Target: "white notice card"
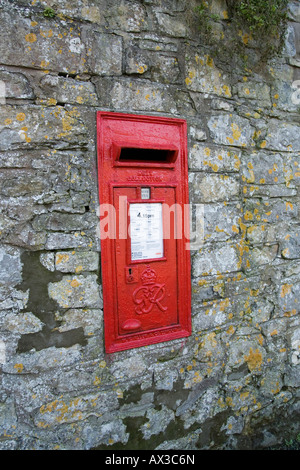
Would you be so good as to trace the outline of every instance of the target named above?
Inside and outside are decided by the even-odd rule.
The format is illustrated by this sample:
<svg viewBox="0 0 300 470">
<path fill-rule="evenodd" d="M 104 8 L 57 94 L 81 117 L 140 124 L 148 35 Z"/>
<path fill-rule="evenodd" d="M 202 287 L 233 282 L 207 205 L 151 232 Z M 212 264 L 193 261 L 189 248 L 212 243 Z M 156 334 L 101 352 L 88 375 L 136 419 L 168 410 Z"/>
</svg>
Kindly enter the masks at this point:
<svg viewBox="0 0 300 470">
<path fill-rule="evenodd" d="M 130 219 L 131 245 L 131 257 L 132 261 L 137 260 L 143 260 L 161 258 L 164 256 L 163 249 L 163 236 L 162 213 L 162 203 L 135 203 L 130 205 L 129 211 Z"/>
</svg>

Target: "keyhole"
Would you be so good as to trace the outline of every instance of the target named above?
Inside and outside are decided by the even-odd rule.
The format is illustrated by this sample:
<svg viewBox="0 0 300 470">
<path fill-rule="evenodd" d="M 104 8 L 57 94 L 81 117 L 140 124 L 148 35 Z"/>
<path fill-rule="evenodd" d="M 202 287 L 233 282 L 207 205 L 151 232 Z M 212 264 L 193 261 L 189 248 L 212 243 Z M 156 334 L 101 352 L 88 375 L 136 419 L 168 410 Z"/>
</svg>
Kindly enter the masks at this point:
<svg viewBox="0 0 300 470">
<path fill-rule="evenodd" d="M 133 274 L 132 273 L 132 269 L 130 267 L 129 269 L 129 275 Z"/>
</svg>

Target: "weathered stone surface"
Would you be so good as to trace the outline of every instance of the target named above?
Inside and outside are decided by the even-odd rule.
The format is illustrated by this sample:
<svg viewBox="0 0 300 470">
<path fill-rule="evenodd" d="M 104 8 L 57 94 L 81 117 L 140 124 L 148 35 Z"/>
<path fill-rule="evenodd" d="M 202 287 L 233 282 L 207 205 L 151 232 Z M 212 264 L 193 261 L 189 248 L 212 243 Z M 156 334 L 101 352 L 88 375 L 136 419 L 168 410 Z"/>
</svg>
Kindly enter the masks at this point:
<svg viewBox="0 0 300 470">
<path fill-rule="evenodd" d="M 259 345 L 258 339 L 251 341 L 246 338 L 240 338 L 235 344 L 230 346 L 229 350 L 229 354 L 228 361 L 226 366 L 227 370 L 232 370 L 240 368 L 244 364 L 246 365 L 248 370 L 257 374 L 261 375 L 262 368 L 263 362 L 266 356 L 266 351 Z"/>
<path fill-rule="evenodd" d="M 207 54 L 203 55 L 195 53 L 194 58 L 187 61 L 185 82 L 188 89 L 192 91 L 207 93 L 211 93 L 220 96 L 230 98 L 231 96 L 231 87 L 227 75 L 221 72 L 215 65 L 212 57 Z"/>
<path fill-rule="evenodd" d="M 246 82 L 237 84 L 237 93 L 240 98 L 256 100 L 259 102 L 260 107 L 264 106 L 271 107 L 271 98 L 270 94 L 271 92 L 270 88 L 267 84 L 263 83 L 249 82 L 251 83 Z"/>
<path fill-rule="evenodd" d="M 254 199 L 246 201 L 244 208 L 244 218 L 246 223 L 268 223 L 277 224 L 283 221 L 287 221 L 297 217 L 298 211 L 297 207 L 294 200 L 289 198 L 284 200 L 278 198 L 264 199 L 260 200 L 255 198 Z"/>
<path fill-rule="evenodd" d="M 204 224 L 204 241 L 219 241 L 231 239 L 240 232 L 239 224 L 241 215 L 240 207 L 239 204 L 218 204 L 205 204 L 203 208 Z"/>
<path fill-rule="evenodd" d="M 55 368 L 59 365 L 60 367 L 73 366 L 82 358 L 79 346 L 74 346 L 70 348 L 50 348 L 40 351 L 34 351 L 30 354 L 20 354 L 15 356 L 13 360 L 7 362 L 3 367 L 3 371 L 8 374 L 25 374 L 29 372 L 35 374 Z"/>
<path fill-rule="evenodd" d="M 193 196 L 193 202 L 200 203 L 221 201 L 224 200 L 230 200 L 236 198 L 239 192 L 239 182 L 235 177 L 227 175 L 213 175 L 211 174 L 207 175 L 203 173 L 191 173 L 189 181 L 190 181 L 190 186 Z"/>
<path fill-rule="evenodd" d="M 61 325 L 58 330 L 61 332 L 83 327 L 85 335 L 91 335 L 95 333 L 95 331 L 100 330 L 102 326 L 102 322 L 103 318 L 101 310 L 93 309 L 71 309 L 61 317 L 57 317 L 61 321 Z"/>
<path fill-rule="evenodd" d="M 110 100 L 113 108 L 117 110 L 123 108 L 130 109 L 135 111 L 139 110 L 150 111 L 176 113 L 177 110 L 174 98 L 172 92 L 167 86 L 163 86 L 159 84 L 152 84 L 141 80 L 139 81 L 135 80 L 134 82 L 126 80 L 105 81 L 101 80 L 96 83 L 97 89 L 100 96 L 100 100 L 105 106 Z"/>
<path fill-rule="evenodd" d="M 210 145 L 195 143 L 190 150 L 189 161 L 189 168 L 194 171 L 217 172 L 227 171 L 234 172 L 238 172 L 241 162 L 241 155 L 240 151 L 236 150 L 227 150 L 220 147 L 214 147 Z"/>
<path fill-rule="evenodd" d="M 288 109 L 290 113 L 291 112 L 297 112 L 299 105 L 297 98 L 297 87 L 295 87 L 294 79 L 289 82 L 285 82 L 279 81 L 275 83 L 272 89 L 272 96 L 273 108 L 277 110 L 278 109 L 284 111 Z M 295 65 L 298 63 L 294 60 Z"/>
<path fill-rule="evenodd" d="M 126 49 L 125 62 L 125 70 L 126 74 L 137 74 L 142 76 L 149 77 L 154 81 L 162 83 L 177 83 L 180 79 L 180 71 L 178 61 L 176 57 L 168 57 L 157 52 L 155 54 L 147 52 L 146 51 L 135 46 Z"/>
<path fill-rule="evenodd" d="M 83 251 L 79 252 L 71 251 L 73 252 L 67 251 L 69 252 L 57 252 L 55 256 L 55 269 L 62 272 L 71 272 L 78 273 L 82 271 L 97 271 L 99 267 L 99 254 L 95 252 L 89 252 Z"/>
<path fill-rule="evenodd" d="M 92 412 L 100 417 L 105 412 L 108 406 L 113 410 L 116 406 L 117 400 L 115 395 L 107 393 L 105 394 L 99 393 L 82 397 L 76 397 L 72 399 L 65 399 L 57 400 L 53 402 L 47 403 L 41 407 L 38 414 L 36 415 L 35 420 L 37 427 L 53 427 L 58 426 L 63 423 L 70 423 L 82 420 Z"/>
<path fill-rule="evenodd" d="M 178 378 L 178 374 L 176 370 L 170 370 L 166 375 L 165 367 L 159 365 L 155 367 L 154 372 L 154 376 L 157 389 L 162 390 L 173 390 L 174 384 L 177 380 Z"/>
<path fill-rule="evenodd" d="M 293 1 L 289 3 L 289 17 L 296 21 L 300 22 L 300 7 L 298 3 L 299 2 Z"/>
<path fill-rule="evenodd" d="M 29 291 L 23 292 L 3 283 L 0 289 L 0 308 L 4 310 L 16 309 L 16 311 L 24 309 L 26 306 L 28 301 Z"/>
<path fill-rule="evenodd" d="M 144 7 L 140 3 L 136 1 L 129 3 L 123 0 L 117 5 L 113 5 L 109 7 L 106 4 L 107 10 L 105 16 L 108 21 L 109 27 L 113 30 L 118 30 L 132 32 L 140 32 L 143 30 L 147 29 L 147 16 Z"/>
<path fill-rule="evenodd" d="M 21 313 L 17 315 L 15 314 L 9 314 L 7 315 L 4 323 L 3 328 L 12 332 L 12 331 L 16 333 L 22 334 L 33 333 L 41 330 L 43 326 L 42 322 L 34 315 L 30 311 L 25 313 Z"/>
<path fill-rule="evenodd" d="M 284 258 L 289 259 L 295 259 L 300 258 L 300 231 L 298 230 L 296 231 L 292 231 L 286 234 L 280 248 L 281 248 L 281 253 Z"/>
<path fill-rule="evenodd" d="M 93 246 L 93 237 L 94 236 L 90 237 L 85 234 L 84 235 L 79 232 L 75 232 L 70 234 L 59 232 L 48 233 L 45 244 L 45 249 L 52 250 L 58 250 L 72 248 L 88 248 Z"/>
<path fill-rule="evenodd" d="M 126 431 L 126 427 L 124 423 L 119 419 L 114 420 L 100 425 L 97 422 L 92 428 L 90 424 L 84 427 L 83 433 L 86 443 L 86 448 L 88 449 L 96 447 L 102 444 L 106 446 L 110 446 L 116 443 L 120 443 L 127 444 L 129 435 Z"/>
<path fill-rule="evenodd" d="M 81 235 L 84 235 L 83 231 L 90 228 L 98 222 L 94 214 L 89 213 L 83 214 L 72 214 L 53 212 L 49 214 L 42 214 L 34 218 L 32 225 L 35 230 L 62 231 L 64 232 L 80 230 L 82 231 Z"/>
<path fill-rule="evenodd" d="M 76 141 L 78 146 L 85 145 L 87 141 L 85 125 L 80 118 L 80 112 L 76 107 L 67 109 L 59 106 L 46 108 L 34 106 L 24 108 L 12 106 L 6 106 L 3 111 L 0 127 L 0 133 L 1 139 L 0 150 L 6 150 L 14 148 L 20 148 L 36 146 L 40 145 L 47 146 L 52 142 L 59 141 L 60 143 L 59 148 L 66 147 L 74 140 Z"/>
<path fill-rule="evenodd" d="M 162 33 L 175 37 L 186 37 L 187 33 L 187 25 L 183 24 L 180 18 L 176 18 L 169 14 L 170 13 L 164 13 L 156 10 L 155 14 L 159 29 Z"/>
<path fill-rule="evenodd" d="M 251 224 L 247 229 L 247 239 L 249 242 L 254 244 L 259 243 L 268 243 L 281 242 L 285 235 L 286 223 L 284 222 L 280 222 L 275 224 L 267 224 L 263 223 Z"/>
<path fill-rule="evenodd" d="M 36 172 L 33 170 L 27 170 L 25 169 L 21 170 L 20 169 L 16 177 L 14 170 L 8 170 L 8 169 L 0 171 L 1 191 L 2 196 L 11 197 L 18 195 L 21 197 L 28 195 L 33 197 L 35 195 L 40 195 L 44 193 L 49 190 L 49 182 L 41 175 L 36 175 Z"/>
<path fill-rule="evenodd" d="M 1 41 L 1 64 L 13 65 L 37 68 L 48 70 L 56 70 L 67 73 L 83 73 L 86 69 L 86 48 L 80 38 L 80 32 L 74 23 L 70 25 L 63 21 L 59 20 L 49 22 L 44 18 L 37 21 L 33 21 L 28 17 L 24 16 L 12 9 L 2 10 L 1 19 Z M 15 30 L 13 36 L 10 32 L 10 28 L 13 23 L 19 25 Z"/>
<path fill-rule="evenodd" d="M 87 70 L 100 75 L 122 75 L 122 38 L 118 36 L 94 32 L 90 35 L 90 29 L 84 32 L 84 37 L 86 37 L 87 59 L 86 59 L 88 66 Z"/>
<path fill-rule="evenodd" d="M 278 245 L 271 245 L 273 246 L 268 246 L 261 248 L 253 248 L 255 249 L 249 251 L 245 256 L 247 267 L 250 269 L 254 269 L 260 266 L 269 265 L 273 263 L 277 255 L 278 249 Z"/>
<path fill-rule="evenodd" d="M 300 329 L 298 328 L 292 330 L 292 331 L 288 337 L 288 341 L 291 348 L 291 352 L 292 356 L 291 357 L 291 361 L 293 365 L 299 365 L 300 363 L 300 356 L 299 352 L 300 340 Z"/>
<path fill-rule="evenodd" d="M 76 105 L 81 104 L 95 106 L 98 102 L 94 87 L 90 82 L 80 81 L 68 78 L 60 77 L 56 75 L 46 74 L 40 81 L 39 85 L 41 89 L 39 96 L 41 103 L 52 105 L 67 103 Z"/>
<path fill-rule="evenodd" d="M 150 58 L 147 53 L 135 46 L 128 48 L 125 52 L 125 70 L 127 74 L 143 74 L 149 69 L 150 63 Z"/>
<path fill-rule="evenodd" d="M 285 183 L 285 172 L 284 161 L 281 155 L 277 153 L 271 154 L 267 154 L 263 152 L 256 152 L 249 155 L 245 155 L 243 161 L 241 170 L 242 178 L 245 179 L 246 183 L 267 184 Z"/>
<path fill-rule="evenodd" d="M 217 144 L 237 146 L 238 147 L 248 147 L 252 144 L 252 140 L 253 134 L 252 129 L 248 120 L 240 117 L 237 115 L 220 115 L 211 117 L 208 122 L 210 133 L 213 139 Z"/>
<path fill-rule="evenodd" d="M 227 323 L 230 316 L 230 313 L 234 307 L 228 298 L 223 300 L 211 302 L 207 302 L 207 305 L 199 311 L 194 320 L 193 324 L 195 332 L 208 330 L 217 328 Z"/>
<path fill-rule="evenodd" d="M 101 0 L 95 6 L 93 0 L 61 0 L 58 2 L 55 0 L 40 0 L 41 6 L 45 8 L 51 8 L 59 17 L 66 18 L 83 19 L 97 23 L 101 23 L 102 18 L 101 10 L 103 12 L 105 8 L 105 2 Z"/>
<path fill-rule="evenodd" d="M 9 286 L 14 286 L 18 284 L 22 279 L 21 275 L 22 267 L 20 255 L 20 251 L 11 247 L 5 246 L 0 246 L 0 283 Z"/>
<path fill-rule="evenodd" d="M 151 409 L 147 411 L 146 416 L 148 420 L 141 428 L 143 435 L 144 439 L 149 439 L 153 435 L 158 434 L 166 429 L 170 422 L 174 420 L 174 412 L 170 410 L 166 407 L 162 405 L 162 410 L 158 411 Z"/>
<path fill-rule="evenodd" d="M 272 119 L 269 123 L 268 132 L 265 139 L 261 143 L 261 147 L 272 150 L 285 151 L 285 152 L 292 151 L 300 152 L 300 146 L 299 125 L 287 122 L 283 122 Z"/>
<path fill-rule="evenodd" d="M 20 73 L 16 73 L 3 70 L 0 70 L 0 79 L 5 85 L 5 94 L 4 96 L 5 100 L 10 98 L 21 99 L 33 99 L 34 97 L 33 89 L 31 87 L 28 80 L 24 75 Z"/>
<path fill-rule="evenodd" d="M 300 282 L 294 282 L 290 278 L 287 281 L 280 286 L 279 297 L 279 304 L 282 310 L 285 314 L 296 315 L 299 311 L 299 300 Z"/>
<path fill-rule="evenodd" d="M 203 249 L 193 257 L 193 276 L 197 277 L 202 276 L 209 274 L 210 275 L 235 271 L 239 271 L 239 260 L 236 252 L 234 247 L 228 245 L 218 248 L 209 248 Z"/>
<path fill-rule="evenodd" d="M 49 297 L 56 300 L 61 307 L 65 308 L 100 307 L 100 296 L 98 286 L 96 282 L 96 275 L 90 275 L 86 277 L 79 275 L 73 277 L 69 276 L 64 277 L 61 281 L 49 284 Z"/>
<path fill-rule="evenodd" d="M 178 43 L 176 39 L 175 40 L 171 38 L 166 36 L 166 37 L 158 35 L 154 33 L 148 33 L 140 39 L 139 44 L 140 48 L 143 49 L 155 51 L 170 52 L 174 52 L 178 51 Z"/>
<path fill-rule="evenodd" d="M 283 52 L 286 56 L 293 57 L 295 56 L 297 52 L 296 43 L 296 39 L 295 28 L 293 24 L 289 23 L 287 27 L 287 29 L 285 37 L 284 48 Z"/>
<path fill-rule="evenodd" d="M 6 435 L 8 432 L 13 433 L 13 430 L 16 429 L 17 421 L 17 417 L 16 408 L 14 403 L 12 399 L 8 399 L 3 402 L 1 402 L 0 407 L 0 429 L 1 435 Z M 4 450 L 15 450 L 17 447 L 13 439 L 9 439 L 2 448 Z M 14 436 L 11 433 L 10 436 Z"/>
<path fill-rule="evenodd" d="M 126 376 L 129 376 L 130 378 L 139 377 L 146 373 L 146 365 L 145 360 L 141 357 L 131 357 L 119 361 L 112 365 L 111 369 L 111 373 L 112 373 L 116 380 L 124 379 L 124 373 L 126 369 Z"/>
</svg>

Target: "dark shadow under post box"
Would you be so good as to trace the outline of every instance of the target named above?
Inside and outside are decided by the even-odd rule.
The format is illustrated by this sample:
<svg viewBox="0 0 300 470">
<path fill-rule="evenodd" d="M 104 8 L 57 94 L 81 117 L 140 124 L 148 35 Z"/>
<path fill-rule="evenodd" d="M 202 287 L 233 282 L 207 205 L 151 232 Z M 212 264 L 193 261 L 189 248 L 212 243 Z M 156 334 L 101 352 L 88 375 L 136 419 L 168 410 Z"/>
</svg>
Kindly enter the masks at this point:
<svg viewBox="0 0 300 470">
<path fill-rule="evenodd" d="M 105 340 L 105 349 L 109 353 L 185 337 L 191 335 L 191 281 L 190 274 L 189 229 L 186 213 L 188 202 L 187 131 L 185 121 L 180 119 L 105 112 L 97 112 L 98 173 L 100 211 L 101 261 L 102 270 Z"/>
</svg>

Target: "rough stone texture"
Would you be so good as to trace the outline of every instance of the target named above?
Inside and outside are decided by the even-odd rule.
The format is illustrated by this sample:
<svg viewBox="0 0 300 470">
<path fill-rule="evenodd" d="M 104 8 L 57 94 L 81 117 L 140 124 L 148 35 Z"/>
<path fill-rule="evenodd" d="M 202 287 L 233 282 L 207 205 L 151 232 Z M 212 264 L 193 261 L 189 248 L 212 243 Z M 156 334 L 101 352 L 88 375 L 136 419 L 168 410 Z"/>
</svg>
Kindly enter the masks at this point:
<svg viewBox="0 0 300 470">
<path fill-rule="evenodd" d="M 172 0 L 0 0 L 0 397 L 0 450 L 101 449 L 177 449 L 262 449 L 295 437 L 299 432 L 300 345 L 300 244 L 299 240 L 300 132 L 299 118 L 300 16 L 299 1 L 290 1 L 288 32 L 282 57 L 256 64 L 255 40 L 248 44 L 249 67 L 230 50 L 218 58 L 199 32 L 194 12 L 197 1 Z M 159 115 L 186 119 L 188 126 L 189 189 L 199 243 L 192 246 L 192 334 L 189 338 L 108 355 L 104 353 L 102 301 L 96 156 L 96 110 Z M 215 37 L 226 52 L 226 37 L 230 27 L 225 0 L 209 1 L 212 14 L 220 16 L 213 24 Z M 54 18 L 45 15 L 46 8 L 53 8 Z"/>
</svg>

